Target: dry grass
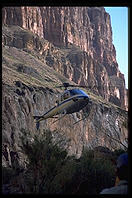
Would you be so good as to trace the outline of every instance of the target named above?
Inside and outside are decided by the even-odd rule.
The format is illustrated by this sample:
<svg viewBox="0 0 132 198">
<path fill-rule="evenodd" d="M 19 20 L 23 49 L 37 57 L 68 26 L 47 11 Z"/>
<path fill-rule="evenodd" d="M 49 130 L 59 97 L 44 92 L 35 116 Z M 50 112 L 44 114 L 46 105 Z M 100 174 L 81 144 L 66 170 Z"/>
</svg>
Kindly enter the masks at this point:
<svg viewBox="0 0 132 198">
<path fill-rule="evenodd" d="M 31 85 L 38 86 L 42 86 L 52 88 L 56 86 L 54 85 L 61 84 L 61 81 L 65 81 L 67 79 L 66 78 L 62 76 L 53 69 L 49 67 L 39 60 L 38 58 L 31 55 L 26 52 L 23 51 L 13 47 L 7 48 L 9 47 L 4 47 L 3 50 L 3 58 L 4 60 L 2 66 L 2 81 L 6 83 L 6 84 L 13 85 L 16 80 L 19 80 L 26 84 Z M 20 72 L 17 71 L 17 65 L 19 65 L 20 64 L 25 65 L 34 69 L 37 71 L 39 75 L 36 78 L 30 75 Z"/>
</svg>

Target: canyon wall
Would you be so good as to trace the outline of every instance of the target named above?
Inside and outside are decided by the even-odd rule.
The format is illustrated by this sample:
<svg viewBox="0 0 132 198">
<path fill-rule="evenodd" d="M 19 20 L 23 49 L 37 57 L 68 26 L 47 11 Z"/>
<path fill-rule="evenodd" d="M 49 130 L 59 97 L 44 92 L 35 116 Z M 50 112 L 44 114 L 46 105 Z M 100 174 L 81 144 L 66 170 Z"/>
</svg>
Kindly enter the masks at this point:
<svg viewBox="0 0 132 198">
<path fill-rule="evenodd" d="M 3 150 L 2 163 L 4 167 L 13 166 L 14 161 L 11 153 L 18 156 L 20 166 L 25 166 L 27 160 L 22 150 L 22 141 L 21 139 L 23 136 L 25 141 L 32 142 L 35 135 L 42 136 L 44 130 L 50 130 L 55 141 L 62 140 L 62 145 L 68 149 L 69 155 L 74 155 L 80 158 L 83 148 L 94 148 L 100 146 L 107 147 L 112 150 L 119 149 L 127 149 L 127 141 L 128 135 L 127 124 L 128 116 L 126 111 L 118 106 L 111 103 L 87 89 L 84 90 L 87 92 L 93 103 L 88 105 L 81 111 L 72 115 L 68 115 L 64 118 L 54 123 L 55 118 L 48 119 L 41 122 L 39 131 L 36 130 L 36 125 L 33 116 L 36 115 L 42 115 L 54 106 L 57 99 L 65 91 L 56 87 L 64 82 L 70 82 L 69 79 L 73 77 L 73 71 L 72 62 L 75 54 L 80 54 L 80 61 L 83 54 L 85 54 L 86 61 L 90 63 L 90 65 L 97 66 L 93 59 L 76 47 L 71 45 L 71 47 L 63 49 L 55 46 L 48 41 L 29 31 L 22 28 L 22 27 L 14 25 L 7 26 L 3 26 L 2 31 L 2 110 L 2 140 Z M 68 75 L 66 77 L 59 73 L 60 70 Z M 80 119 L 84 119 L 82 121 L 78 122 Z M 81 74 L 83 79 L 83 74 Z"/>
<path fill-rule="evenodd" d="M 3 148 L 2 163 L 3 167 L 13 167 L 15 162 L 13 156 L 17 156 L 19 165 L 24 167 L 27 162 L 26 157 L 22 150 L 22 137 L 29 142 L 33 142 L 35 134 L 41 137 L 44 130 L 50 130 L 55 141 L 62 140 L 62 146 L 67 148 L 69 155 L 74 155 L 79 158 L 84 148 L 107 147 L 112 150 L 121 149 L 127 149 L 128 130 L 127 128 L 128 116 L 127 112 L 128 106 L 128 99 L 125 84 L 124 75 L 119 71 L 118 64 L 116 60 L 116 51 L 112 41 L 112 31 L 109 14 L 105 12 L 104 7 L 9 7 L 4 7 L 2 10 L 2 144 Z M 68 116 L 54 123 L 55 119 L 48 119 L 41 122 L 39 131 L 36 130 L 36 125 L 33 118 L 34 115 L 41 115 L 46 112 L 54 106 L 56 101 L 64 91 L 56 87 L 63 83 L 72 81 L 73 84 L 85 85 L 92 88 L 84 90 L 92 100 L 92 104 L 89 104 L 81 111 Z M 78 122 L 81 118 L 82 121 Z"/>
<path fill-rule="evenodd" d="M 118 64 L 116 60 L 116 51 L 114 46 L 112 42 L 112 30 L 110 16 L 103 7 L 5 7 L 2 11 L 2 21 L 3 25 L 17 25 L 29 30 L 37 35 L 41 38 L 43 38 L 47 40 L 55 46 L 62 49 L 66 56 L 68 61 L 61 65 L 59 60 L 57 61 L 56 57 L 57 53 L 47 55 L 47 60 L 50 66 L 60 73 L 78 84 L 83 85 L 87 85 L 92 87 L 92 92 L 102 96 L 105 99 L 123 108 L 128 109 L 128 100 L 126 92 L 124 76 L 119 70 Z M 65 50 L 71 49 L 75 52 L 70 54 L 65 53 Z M 43 57 L 42 51 L 40 48 L 40 52 Z M 73 49 L 73 45 L 75 46 L 75 51 Z M 69 64 L 71 65 L 69 69 Z"/>
</svg>

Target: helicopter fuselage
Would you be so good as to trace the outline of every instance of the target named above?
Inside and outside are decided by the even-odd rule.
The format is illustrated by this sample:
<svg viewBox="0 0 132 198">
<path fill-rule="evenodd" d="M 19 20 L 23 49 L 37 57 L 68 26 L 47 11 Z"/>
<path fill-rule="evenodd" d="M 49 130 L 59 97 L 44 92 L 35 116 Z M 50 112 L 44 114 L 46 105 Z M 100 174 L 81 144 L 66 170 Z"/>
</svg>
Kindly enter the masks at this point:
<svg viewBox="0 0 132 198">
<path fill-rule="evenodd" d="M 78 112 L 82 109 L 87 105 L 89 101 L 89 97 L 83 90 L 77 89 L 73 89 L 69 90 L 66 90 L 62 96 L 61 101 L 55 106 L 41 116 L 35 116 L 33 117 L 37 117 L 37 122 L 39 122 L 48 118 L 52 118 L 57 115 L 60 114 L 71 114 L 77 112 Z"/>
</svg>

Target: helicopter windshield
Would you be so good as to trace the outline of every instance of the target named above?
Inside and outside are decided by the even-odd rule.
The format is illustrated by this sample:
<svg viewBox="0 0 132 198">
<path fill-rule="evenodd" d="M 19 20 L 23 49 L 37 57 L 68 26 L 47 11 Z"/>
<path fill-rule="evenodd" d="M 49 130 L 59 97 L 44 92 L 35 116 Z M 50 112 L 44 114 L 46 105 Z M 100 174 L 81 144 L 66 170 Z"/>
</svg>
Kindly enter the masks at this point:
<svg viewBox="0 0 132 198">
<path fill-rule="evenodd" d="M 77 89 L 74 89 L 70 90 L 66 90 L 61 96 L 61 101 L 63 101 L 75 95 L 80 95 L 87 96 L 88 98 L 88 96 L 83 90 Z"/>
<path fill-rule="evenodd" d="M 78 89 L 73 89 L 68 91 L 70 91 L 70 94 L 71 96 L 76 95 L 81 95 L 79 94 L 86 96 L 88 95 L 82 90 Z"/>
<path fill-rule="evenodd" d="M 61 97 L 61 101 L 62 101 L 69 98 L 70 97 L 70 93 L 68 89 L 67 91 L 65 91 Z"/>
</svg>

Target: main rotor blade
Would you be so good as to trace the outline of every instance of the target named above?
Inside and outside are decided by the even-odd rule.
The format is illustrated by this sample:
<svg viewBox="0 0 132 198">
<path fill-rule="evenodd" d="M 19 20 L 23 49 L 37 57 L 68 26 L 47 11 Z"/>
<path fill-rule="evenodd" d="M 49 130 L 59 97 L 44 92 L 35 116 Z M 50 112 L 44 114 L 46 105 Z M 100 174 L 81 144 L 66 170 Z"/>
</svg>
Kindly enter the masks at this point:
<svg viewBox="0 0 132 198">
<path fill-rule="evenodd" d="M 65 87 L 63 88 L 74 87 L 79 87 L 86 88 L 90 89 L 94 87 L 82 85 L 75 85 L 67 83 L 63 83 L 63 85 L 56 86 L 56 88 L 60 88 Z"/>
</svg>

